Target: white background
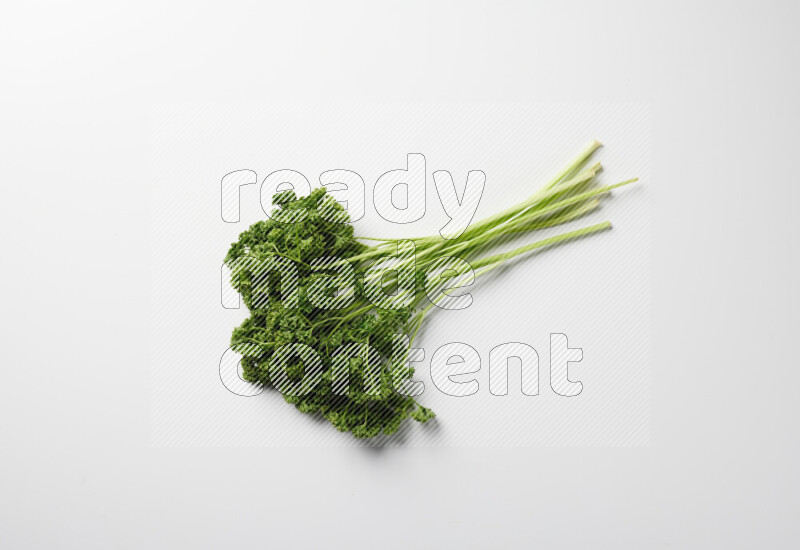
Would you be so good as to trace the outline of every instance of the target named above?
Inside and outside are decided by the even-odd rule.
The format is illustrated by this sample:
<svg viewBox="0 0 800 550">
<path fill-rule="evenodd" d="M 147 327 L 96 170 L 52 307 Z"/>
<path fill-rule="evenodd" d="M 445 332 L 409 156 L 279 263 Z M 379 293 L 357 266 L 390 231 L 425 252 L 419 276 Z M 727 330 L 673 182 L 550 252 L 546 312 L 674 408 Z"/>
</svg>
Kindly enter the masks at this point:
<svg viewBox="0 0 800 550">
<path fill-rule="evenodd" d="M 315 539 L 330 547 L 599 547 L 794 548 L 800 541 L 798 517 L 797 374 L 792 348 L 798 312 L 797 195 L 793 164 L 798 144 L 796 6 L 791 2 L 613 2 L 339 4 L 198 3 L 17 3 L 4 8 L 0 22 L 0 154 L 3 179 L 3 342 L 7 351 L 0 400 L 2 452 L 0 546 L 14 548 L 313 547 Z M 486 448 L 370 449 L 153 448 L 150 441 L 149 256 L 149 113 L 164 102 L 245 103 L 322 99 L 360 101 L 643 101 L 652 103 L 650 181 L 652 354 L 650 447 L 640 448 Z"/>
<path fill-rule="evenodd" d="M 309 104 L 166 106 L 153 112 L 151 320 L 153 445 L 351 446 L 355 445 L 454 446 L 598 445 L 635 446 L 649 443 L 650 328 L 649 293 L 649 109 L 646 104 L 480 103 Z M 426 353 L 414 376 L 426 385 L 420 402 L 436 411 L 438 419 L 425 427 L 408 421 L 396 436 L 361 442 L 316 418 L 300 415 L 273 390 L 251 399 L 235 396 L 220 383 L 219 358 L 229 345 L 231 332 L 249 313 L 224 309 L 220 303 L 220 265 L 226 251 L 242 230 L 266 216 L 260 204 L 260 183 L 240 188 L 240 223 L 225 223 L 220 217 L 220 180 L 224 174 L 246 168 L 257 172 L 259 183 L 272 171 L 290 168 L 298 171 L 317 187 L 320 172 L 345 166 L 365 179 L 367 212 L 355 225 L 356 235 L 404 238 L 436 234 L 448 221 L 430 174 L 437 170 L 449 170 L 461 194 L 468 170 L 483 170 L 487 180 L 474 222 L 528 198 L 581 151 L 596 135 L 608 143 L 589 162 L 603 161 L 599 184 L 617 183 L 638 176 L 641 182 L 615 191 L 599 210 L 568 224 L 503 240 L 486 256 L 611 219 L 614 230 L 521 257 L 469 288 L 474 304 L 461 311 L 432 311 L 414 344 Z M 391 224 L 377 214 L 373 186 L 382 173 L 406 166 L 406 155 L 412 151 L 426 156 L 427 197 L 424 218 L 411 224 Z M 452 341 L 468 344 L 481 356 L 478 374 L 460 376 L 460 381 L 477 380 L 478 393 L 464 398 L 444 395 L 431 381 L 431 360 L 435 350 Z M 508 342 L 522 342 L 534 347 L 539 355 L 539 396 L 521 394 L 519 364 L 511 363 L 508 396 L 493 396 L 489 390 L 489 350 Z M 566 333 L 571 347 L 583 349 L 584 360 L 570 364 L 569 378 L 583 383 L 583 391 L 572 399 L 557 395 L 550 387 L 550 333 Z"/>
</svg>

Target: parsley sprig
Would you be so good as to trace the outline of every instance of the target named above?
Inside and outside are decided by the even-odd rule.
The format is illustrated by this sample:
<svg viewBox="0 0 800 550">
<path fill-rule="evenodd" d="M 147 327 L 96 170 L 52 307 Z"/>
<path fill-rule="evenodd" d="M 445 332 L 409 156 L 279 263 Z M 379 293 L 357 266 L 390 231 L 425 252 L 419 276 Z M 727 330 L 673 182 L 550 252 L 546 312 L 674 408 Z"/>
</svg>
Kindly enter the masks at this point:
<svg viewBox="0 0 800 550">
<path fill-rule="evenodd" d="M 297 307 L 289 307 L 281 300 L 280 281 L 272 276 L 266 285 L 258 285 L 258 272 L 237 268 L 231 281 L 250 311 L 250 316 L 234 330 L 231 339 L 232 348 L 242 353 L 243 378 L 251 382 L 271 386 L 270 365 L 280 347 L 290 344 L 304 344 L 317 351 L 323 363 L 320 382 L 302 395 L 284 395 L 284 399 L 303 413 L 320 414 L 341 431 L 350 431 L 357 439 L 394 434 L 408 418 L 424 423 L 435 417 L 434 413 L 411 397 L 395 390 L 399 381 L 409 379 L 415 370 L 406 362 L 408 350 L 433 305 L 424 290 L 428 268 L 442 258 L 455 256 L 467 261 L 478 277 L 527 252 L 611 228 L 609 221 L 539 240 L 504 253 L 485 255 L 487 248 L 505 237 L 564 224 L 594 211 L 613 189 L 637 181 L 633 179 L 610 185 L 597 185 L 600 162 L 587 167 L 588 160 L 600 145 L 594 140 L 551 180 L 524 201 L 472 225 L 455 239 L 444 239 L 439 235 L 414 239 L 415 255 L 396 264 L 392 269 L 414 268 L 415 282 L 410 305 L 386 310 L 374 305 L 365 294 L 365 272 L 374 261 L 395 256 L 398 243 L 389 239 L 357 239 L 345 210 L 322 187 L 299 199 L 290 191 L 277 194 L 273 202 L 278 206 L 269 219 L 255 223 L 232 244 L 224 261 L 231 267 L 245 257 L 261 260 L 281 258 L 297 265 L 299 298 Z M 353 303 L 341 309 L 315 308 L 308 296 L 311 287 L 320 278 L 335 272 L 335 264 L 320 270 L 313 262 L 320 257 L 337 257 L 355 266 L 356 277 Z M 349 383 L 345 392 L 337 391 L 334 353 L 342 344 L 367 344 L 381 356 L 377 365 L 364 353 L 349 358 L 344 364 Z M 282 367 L 288 380 L 301 381 L 308 367 L 295 357 Z M 408 335 L 405 345 L 398 347 L 398 335 Z M 455 270 L 456 277 L 466 275 L 466 270 Z M 266 286 L 268 301 L 260 294 Z M 374 245 L 363 244 L 367 240 L 378 243 Z"/>
</svg>

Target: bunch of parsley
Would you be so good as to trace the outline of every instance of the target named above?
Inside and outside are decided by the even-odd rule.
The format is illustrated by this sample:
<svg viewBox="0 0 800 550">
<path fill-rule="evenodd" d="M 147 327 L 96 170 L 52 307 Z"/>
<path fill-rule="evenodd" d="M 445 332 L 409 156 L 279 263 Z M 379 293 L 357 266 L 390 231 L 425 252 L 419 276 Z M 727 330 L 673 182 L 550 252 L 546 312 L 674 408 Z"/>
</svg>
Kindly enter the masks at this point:
<svg viewBox="0 0 800 550">
<path fill-rule="evenodd" d="M 320 414 L 339 430 L 351 432 L 357 439 L 394 434 L 408 417 L 424 424 L 436 415 L 396 387 L 415 372 L 406 359 L 409 348 L 433 302 L 420 307 L 425 300 L 426 271 L 441 258 L 457 257 L 470 262 L 470 271 L 479 276 L 528 251 L 607 229 L 611 223 L 605 222 L 538 241 L 505 253 L 481 256 L 487 246 L 501 237 L 563 224 L 593 211 L 612 189 L 637 180 L 630 180 L 612 185 L 596 186 L 600 164 L 584 166 L 600 144 L 594 141 L 548 183 L 523 202 L 470 226 L 454 240 L 436 236 L 414 239 L 415 255 L 393 266 L 395 270 L 410 262 L 415 274 L 411 299 L 399 307 L 381 308 L 368 299 L 364 274 L 372 263 L 397 254 L 397 243 L 387 240 L 370 247 L 356 239 L 346 211 L 321 187 L 298 199 L 292 190 L 276 194 L 273 201 L 277 207 L 269 219 L 255 223 L 232 244 L 225 259 L 234 274 L 231 281 L 250 311 L 250 317 L 232 332 L 231 345 L 240 355 L 244 380 L 277 387 L 276 374 L 286 383 L 301 383 L 310 368 L 301 357 L 281 357 L 282 346 L 300 343 L 316 351 L 321 360 L 318 382 L 304 391 L 284 393 L 284 399 L 303 413 Z M 339 258 L 355 267 L 355 283 L 347 305 L 337 309 L 316 307 L 312 298 L 322 278 L 337 274 L 337 263 L 320 263 L 319 258 Z M 289 283 L 272 273 L 266 276 L 242 260 L 291 262 L 297 268 L 297 279 Z M 365 352 L 336 359 L 335 351 L 345 344 L 366 344 L 380 355 L 376 361 Z M 282 285 L 296 285 L 294 297 L 288 301 Z M 339 382 L 343 373 L 349 383 L 343 390 Z"/>
</svg>

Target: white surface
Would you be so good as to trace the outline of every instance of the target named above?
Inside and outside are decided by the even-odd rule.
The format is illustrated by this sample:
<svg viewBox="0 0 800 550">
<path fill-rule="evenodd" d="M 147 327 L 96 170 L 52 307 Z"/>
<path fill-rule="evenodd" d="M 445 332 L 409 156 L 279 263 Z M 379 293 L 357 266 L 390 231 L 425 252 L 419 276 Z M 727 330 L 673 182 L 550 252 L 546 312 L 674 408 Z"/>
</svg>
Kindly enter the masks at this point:
<svg viewBox="0 0 800 550">
<path fill-rule="evenodd" d="M 5 375 L 0 395 L 2 452 L 0 546 L 14 548 L 127 548 L 309 546 L 315 537 L 332 548 L 381 544 L 385 547 L 592 547 L 795 548 L 800 540 L 798 517 L 797 373 L 792 355 L 798 312 L 797 189 L 790 169 L 798 147 L 797 8 L 790 3 L 586 2 L 553 5 L 512 3 L 291 4 L 271 8 L 261 4 L 184 5 L 134 4 L 16 4 L 4 10 L 0 35 L 3 105 L 0 109 L 3 197 Z M 319 99 L 365 101 L 649 101 L 652 105 L 651 219 L 652 315 L 651 444 L 647 448 L 411 449 L 167 449 L 150 447 L 149 300 L 149 112 L 162 102 L 263 102 Z"/>
</svg>

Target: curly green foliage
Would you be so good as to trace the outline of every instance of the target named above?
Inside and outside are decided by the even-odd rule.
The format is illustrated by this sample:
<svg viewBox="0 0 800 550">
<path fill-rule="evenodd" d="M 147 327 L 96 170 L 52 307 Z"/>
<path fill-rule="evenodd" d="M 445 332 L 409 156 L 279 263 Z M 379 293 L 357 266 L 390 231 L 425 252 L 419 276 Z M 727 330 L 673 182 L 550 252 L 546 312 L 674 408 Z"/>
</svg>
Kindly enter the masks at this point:
<svg viewBox="0 0 800 550">
<path fill-rule="evenodd" d="M 350 431 L 359 439 L 395 433 L 407 418 L 426 423 L 435 413 L 394 390 L 394 381 L 414 374 L 403 357 L 394 357 L 396 335 L 409 333 L 411 343 L 433 303 L 416 310 L 425 297 L 426 267 L 434 265 L 439 259 L 456 257 L 471 262 L 468 267 L 479 277 L 521 254 L 608 229 L 609 221 L 536 241 L 507 252 L 484 257 L 484 249 L 507 236 L 544 229 L 572 221 L 594 211 L 611 190 L 635 182 L 636 178 L 611 185 L 596 186 L 600 163 L 586 167 L 588 160 L 600 144 L 594 140 L 549 182 L 520 203 L 471 225 L 461 234 L 445 240 L 439 234 L 414 240 L 414 258 L 401 260 L 404 267 L 414 269 L 413 304 L 398 310 L 384 310 L 373 305 L 365 296 L 363 276 L 370 262 L 394 256 L 398 245 L 387 239 L 372 247 L 357 242 L 347 212 L 321 188 L 299 200 L 291 190 L 274 196 L 275 209 L 269 219 L 254 224 L 233 243 L 225 259 L 232 268 L 242 257 L 267 262 L 292 262 L 298 269 L 298 302 L 286 303 L 275 275 L 265 281 L 246 269 L 236 271 L 232 281 L 252 315 L 233 331 L 231 346 L 243 355 L 242 363 L 245 380 L 270 385 L 270 364 L 280 346 L 301 343 L 315 349 L 323 361 L 321 382 L 302 396 L 283 396 L 300 411 L 322 415 L 341 431 Z M 354 302 L 338 310 L 314 307 L 307 293 L 317 279 L 337 272 L 312 269 L 312 262 L 321 257 L 336 257 L 349 261 L 355 268 Z M 377 371 L 360 357 L 352 357 L 346 365 L 350 383 L 344 396 L 339 394 L 331 356 L 343 344 L 367 344 L 383 358 Z M 287 379 L 296 382 L 302 379 L 307 367 L 298 358 L 283 365 Z M 374 389 L 377 375 L 379 390 Z"/>
<path fill-rule="evenodd" d="M 298 267 L 299 307 L 287 308 L 281 299 L 280 277 L 271 274 L 268 284 L 269 301 L 259 301 L 255 291 L 254 272 L 243 268 L 231 281 L 250 311 L 250 317 L 232 332 L 232 348 L 243 353 L 242 366 L 245 380 L 270 386 L 270 363 L 276 350 L 286 344 L 298 343 L 310 346 L 320 355 L 324 366 L 321 382 L 305 395 L 284 395 L 284 399 L 302 412 L 321 415 L 341 431 L 348 431 L 358 438 L 370 438 L 382 433 L 388 435 L 396 432 L 407 417 L 424 423 L 435 416 L 431 410 L 418 405 L 412 397 L 401 394 L 394 390 L 393 377 L 413 375 L 413 368 L 402 366 L 402 361 L 391 362 L 395 335 L 407 332 L 413 313 L 413 307 L 396 310 L 382 310 L 372 306 L 364 296 L 362 283 L 356 285 L 354 304 L 339 310 L 315 308 L 309 300 L 308 289 L 313 280 L 328 273 L 310 268 L 311 261 L 322 256 L 349 258 L 370 249 L 354 239 L 352 226 L 344 209 L 320 188 L 299 200 L 292 191 L 276 194 L 274 202 L 280 206 L 269 219 L 255 223 L 233 243 L 225 259 L 229 266 L 245 256 L 259 261 L 277 257 L 289 259 Z M 358 357 L 351 358 L 348 365 L 349 383 L 346 395 L 338 395 L 333 390 L 332 352 L 345 343 L 367 343 L 383 357 L 379 373 L 380 391 L 369 391 L 364 360 Z M 289 380 L 300 380 L 305 370 L 300 358 L 294 358 L 284 367 Z M 304 220 L 284 224 L 280 219 L 292 219 L 292 213 L 305 211 Z"/>
</svg>

